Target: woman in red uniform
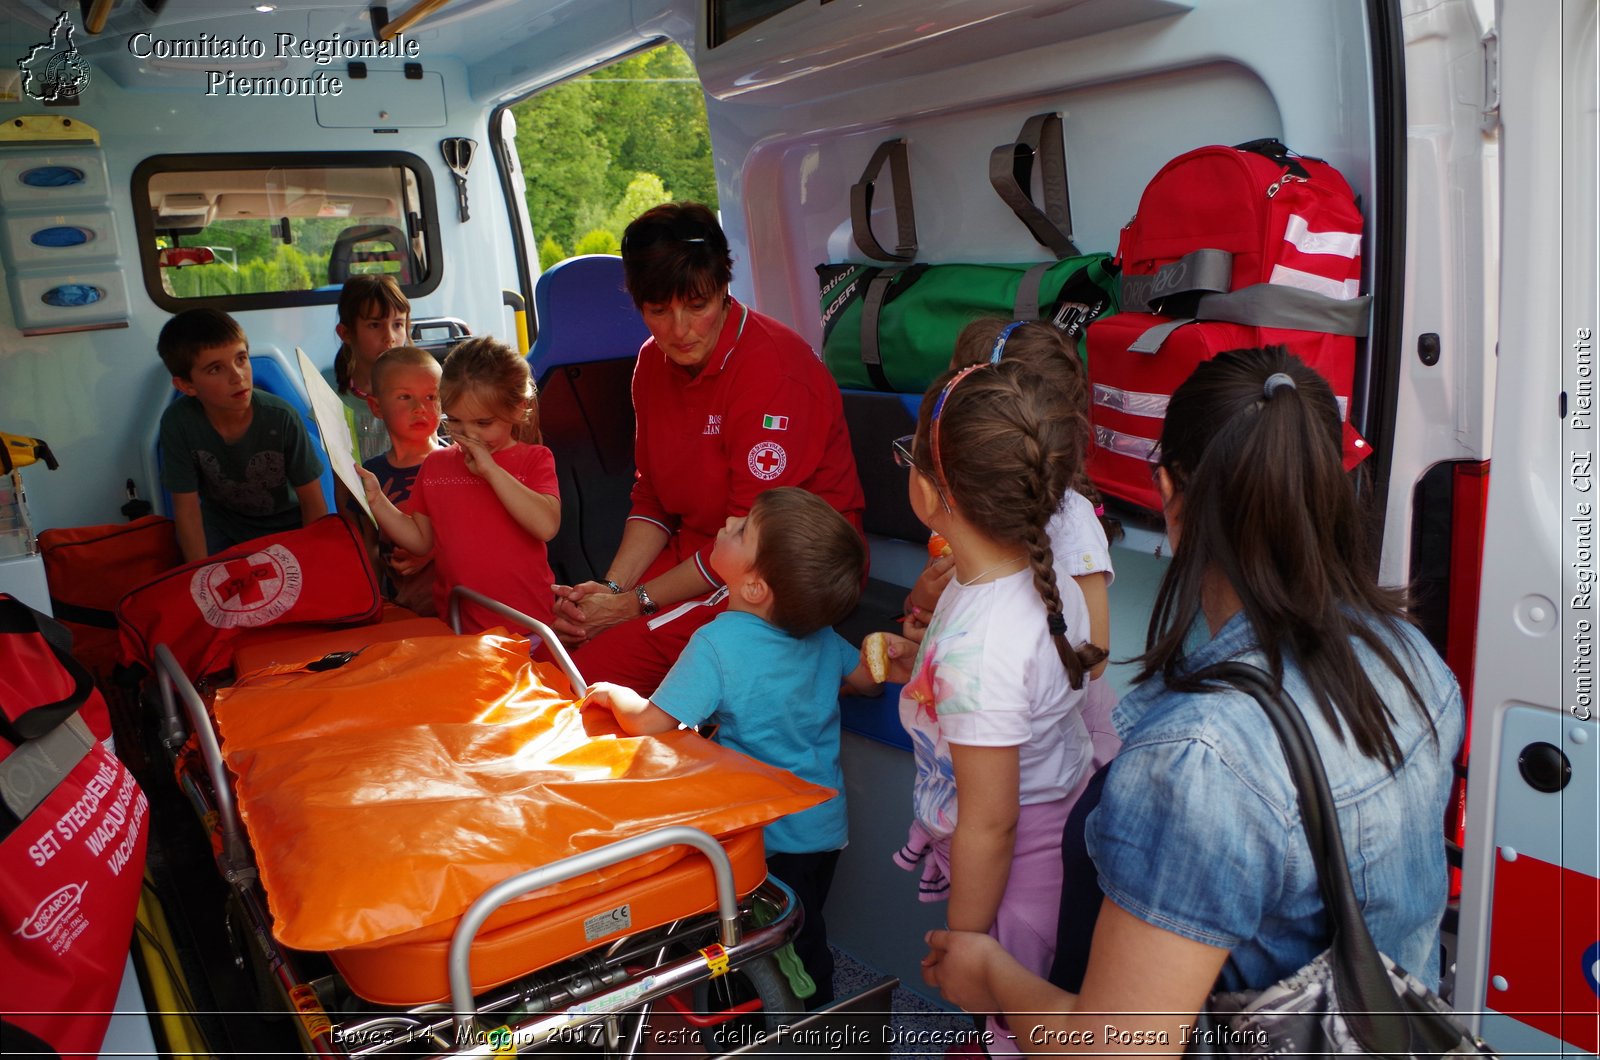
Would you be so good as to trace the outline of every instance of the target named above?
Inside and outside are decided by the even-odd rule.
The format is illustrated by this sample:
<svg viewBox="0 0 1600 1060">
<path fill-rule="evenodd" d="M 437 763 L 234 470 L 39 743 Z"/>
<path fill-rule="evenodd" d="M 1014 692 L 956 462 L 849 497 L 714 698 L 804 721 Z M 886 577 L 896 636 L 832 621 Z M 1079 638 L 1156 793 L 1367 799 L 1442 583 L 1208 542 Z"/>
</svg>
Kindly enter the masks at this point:
<svg viewBox="0 0 1600 1060">
<path fill-rule="evenodd" d="M 675 660 L 691 634 L 723 609 L 721 586 L 708 561 L 715 535 L 729 517 L 744 516 L 759 493 L 777 486 L 799 486 L 824 498 L 860 530 L 863 502 L 837 386 L 806 341 L 782 323 L 749 309 L 730 296 L 731 260 L 725 235 L 708 207 L 686 202 L 657 206 L 630 223 L 621 241 L 626 285 L 651 334 L 639 353 L 633 379 L 636 479 L 622 540 L 603 581 L 555 587 L 555 624 L 586 680 L 619 682 L 649 696 Z"/>
</svg>

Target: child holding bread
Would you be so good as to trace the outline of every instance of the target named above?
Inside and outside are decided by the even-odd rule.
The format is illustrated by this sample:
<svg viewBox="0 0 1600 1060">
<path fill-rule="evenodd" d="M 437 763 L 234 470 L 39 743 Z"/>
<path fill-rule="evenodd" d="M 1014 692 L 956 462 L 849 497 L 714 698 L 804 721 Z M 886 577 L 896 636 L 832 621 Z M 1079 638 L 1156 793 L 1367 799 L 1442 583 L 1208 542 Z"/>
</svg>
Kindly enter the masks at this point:
<svg viewBox="0 0 1600 1060">
<path fill-rule="evenodd" d="M 862 655 L 830 628 L 854 609 L 865 576 L 866 552 L 859 533 L 824 500 L 800 488 L 781 487 L 759 494 L 746 517 L 730 517 L 716 537 L 710 564 L 726 586 L 728 610 L 694 633 L 678 660 L 649 699 L 622 685 L 592 684 L 584 702 L 610 709 L 628 734 L 643 735 L 715 721 L 717 742 L 839 793 L 827 802 L 765 826 L 768 871 L 794 889 L 804 909 L 804 924 L 793 945 L 818 990 L 806 1003 L 814 1009 L 832 1001 L 832 962 L 822 910 L 848 829 L 840 756 L 840 682 L 856 693 L 877 691 Z"/>
</svg>

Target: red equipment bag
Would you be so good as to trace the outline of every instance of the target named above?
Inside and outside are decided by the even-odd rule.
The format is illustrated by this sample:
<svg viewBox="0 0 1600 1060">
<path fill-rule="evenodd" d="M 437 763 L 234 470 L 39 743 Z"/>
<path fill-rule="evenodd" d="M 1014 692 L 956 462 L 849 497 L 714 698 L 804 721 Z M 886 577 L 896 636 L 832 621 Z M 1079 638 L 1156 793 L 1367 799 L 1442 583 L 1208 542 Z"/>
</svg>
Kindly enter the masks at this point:
<svg viewBox="0 0 1600 1060">
<path fill-rule="evenodd" d="M 331 514 L 302 529 L 261 537 L 176 569 L 126 594 L 117 606 L 124 664 L 152 666 L 155 647 L 165 643 L 186 675 L 195 680 L 226 667 L 236 639 L 246 630 L 267 625 L 306 624 L 348 625 L 371 621 L 383 606 L 377 579 L 364 542 L 352 523 Z"/>
<path fill-rule="evenodd" d="M 38 538 L 54 617 L 73 633 L 72 653 L 99 681 L 107 680 L 119 658 L 120 648 L 115 606 L 124 594 L 183 563 L 173 520 L 152 515 L 124 523 L 40 531 Z"/>
<path fill-rule="evenodd" d="M 1357 336 L 1365 335 L 1370 297 L 1360 295 L 1362 218 L 1350 187 L 1337 170 L 1322 161 L 1295 155 L 1276 140 L 1259 140 L 1236 147 L 1205 146 L 1172 159 L 1146 187 L 1135 216 L 1121 232 L 1118 256 L 1122 269 L 1121 312 L 1090 324 L 1087 339 L 1094 444 L 1087 463 L 1092 478 L 1101 491 L 1150 509 L 1160 506 L 1150 475 L 1168 399 L 1199 363 L 1229 349 L 1282 344 L 1326 378 L 1338 399 L 1345 424 L 1345 464 L 1354 468 L 1371 450 L 1349 424 L 1349 405 L 1354 383 Z"/>
<path fill-rule="evenodd" d="M 148 804 L 132 775 L 89 730 L 80 712 L 96 706 L 104 719 L 105 707 L 82 665 L 49 641 L 60 627 L 10 597 L 0 593 L 0 917 L 6 1002 L 0 1035 L 6 1043 L 43 1044 L 63 1056 L 98 1055 L 123 977 L 143 876 Z"/>
</svg>

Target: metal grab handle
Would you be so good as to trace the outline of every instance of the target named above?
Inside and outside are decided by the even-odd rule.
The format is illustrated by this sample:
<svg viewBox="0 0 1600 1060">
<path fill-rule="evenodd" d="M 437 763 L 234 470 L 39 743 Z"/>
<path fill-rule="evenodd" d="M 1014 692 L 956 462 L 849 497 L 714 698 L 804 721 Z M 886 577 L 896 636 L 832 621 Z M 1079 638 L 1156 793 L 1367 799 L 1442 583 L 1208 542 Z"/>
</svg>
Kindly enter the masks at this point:
<svg viewBox="0 0 1600 1060">
<path fill-rule="evenodd" d="M 547 886 L 660 849 L 681 844 L 694 847 L 707 856 L 713 871 L 723 947 L 736 947 L 740 940 L 739 914 L 730 857 L 718 841 L 701 830 L 685 826 L 671 826 L 626 839 L 517 874 L 488 889 L 466 910 L 453 933 L 448 953 L 448 970 L 452 1004 L 458 1036 L 468 1034 L 477 1015 L 470 979 L 470 950 L 476 935 L 489 916 L 507 902 Z"/>
<path fill-rule="evenodd" d="M 239 871 L 250 869 L 251 861 L 233 794 L 212 721 L 203 701 L 166 644 L 158 644 L 154 651 L 154 660 L 165 711 L 171 723 L 176 724 L 177 716 L 173 706 L 174 693 L 183 702 L 209 774 L 224 844 L 224 854 L 229 869 Z"/>
<path fill-rule="evenodd" d="M 449 623 L 456 634 L 461 632 L 460 601 L 466 599 L 511 621 L 528 627 L 535 633 L 550 651 L 560 668 L 572 684 L 576 695 L 580 698 L 587 693 L 588 687 L 565 648 L 548 625 L 509 606 L 472 589 L 459 585 L 452 588 L 449 597 Z"/>
</svg>

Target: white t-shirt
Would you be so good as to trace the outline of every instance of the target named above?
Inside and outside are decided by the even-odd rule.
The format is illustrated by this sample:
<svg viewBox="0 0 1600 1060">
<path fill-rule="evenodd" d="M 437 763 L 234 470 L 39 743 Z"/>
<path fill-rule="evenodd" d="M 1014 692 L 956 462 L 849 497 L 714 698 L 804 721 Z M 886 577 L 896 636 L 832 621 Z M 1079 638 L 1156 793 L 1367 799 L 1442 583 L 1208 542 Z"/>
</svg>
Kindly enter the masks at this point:
<svg viewBox="0 0 1600 1060">
<path fill-rule="evenodd" d="M 1068 489 L 1057 512 L 1048 521 L 1046 530 L 1051 542 L 1058 577 L 1078 577 L 1093 573 L 1105 573 L 1108 588 L 1114 579 L 1107 537 L 1090 501 L 1075 490 Z"/>
<path fill-rule="evenodd" d="M 913 798 L 916 817 L 938 838 L 952 834 L 956 823 L 956 793 L 949 744 L 1018 748 L 1020 805 L 1054 801 L 1072 792 L 1090 769 L 1093 750 L 1081 713 L 1088 686 L 1073 691 L 1047 629 L 1045 608 L 1034 587 L 1030 569 L 1026 569 L 991 582 L 968 586 L 953 579 L 942 593 L 899 701 L 901 720 L 912 740 L 917 769 Z M 1082 592 L 1069 578 L 1057 578 L 1070 644 L 1088 639 L 1089 619 Z"/>
</svg>

